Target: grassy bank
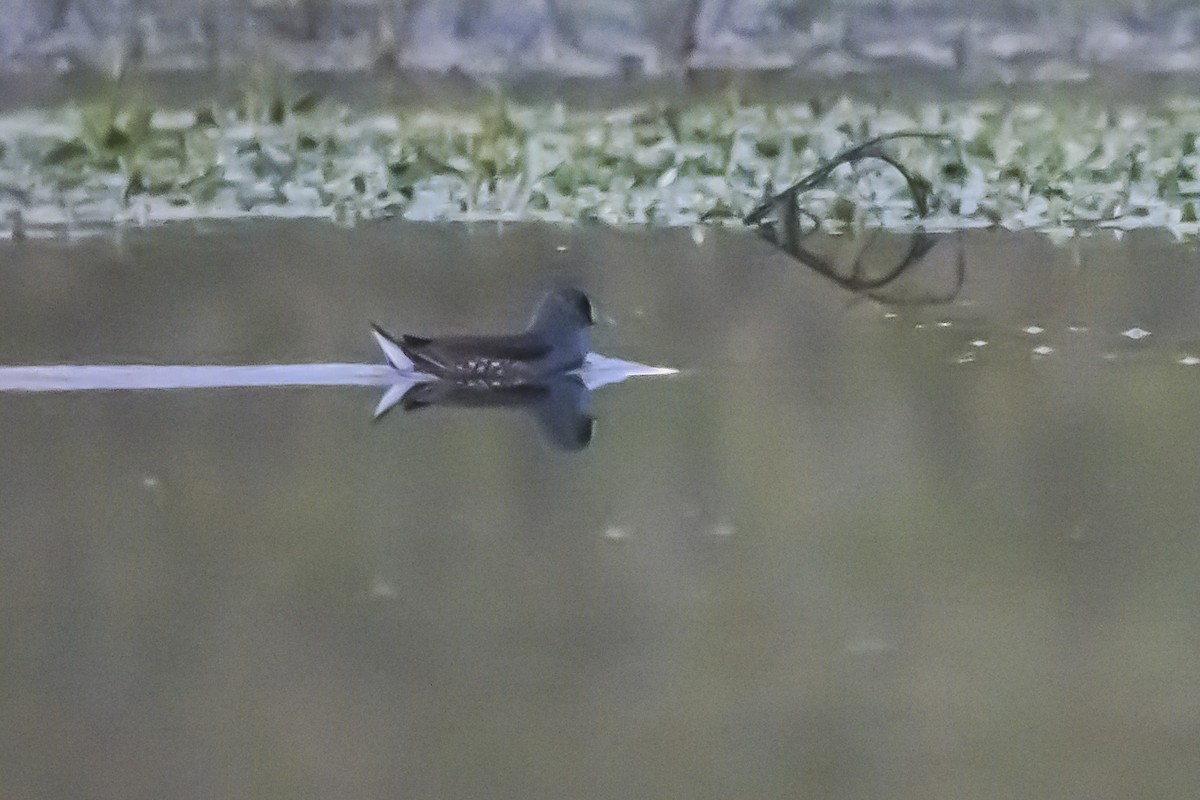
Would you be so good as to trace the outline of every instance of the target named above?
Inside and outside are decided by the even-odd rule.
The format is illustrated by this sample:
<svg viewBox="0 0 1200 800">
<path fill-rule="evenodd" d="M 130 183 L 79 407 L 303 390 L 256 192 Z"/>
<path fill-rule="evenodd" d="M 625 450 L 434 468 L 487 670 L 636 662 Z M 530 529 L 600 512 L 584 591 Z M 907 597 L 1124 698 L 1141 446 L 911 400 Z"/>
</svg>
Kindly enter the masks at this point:
<svg viewBox="0 0 1200 800">
<path fill-rule="evenodd" d="M 685 108 L 652 105 L 605 112 L 578 112 L 559 106 L 517 107 L 498 98 L 475 112 L 419 110 L 356 111 L 307 96 L 251 97 L 237 105 L 172 111 L 119 103 L 0 115 L 0 205 L 11 231 L 29 235 L 71 227 L 262 216 L 327 218 L 346 223 L 389 217 L 436 221 L 529 220 L 645 225 L 734 224 L 770 190 L 782 189 L 843 148 L 880 134 L 908 130 L 947 133 L 954 142 L 905 140 L 888 143 L 886 152 L 931 183 L 930 215 L 918 220 L 902 176 L 866 163 L 839 168 L 829 181 L 800 198 L 804 209 L 833 231 L 850 226 L 942 230 L 994 226 L 1064 235 L 1097 229 L 1163 228 L 1183 237 L 1199 233 L 1200 159 L 1196 151 L 1200 101 L 1178 99 L 1151 109 L 1066 102 L 864 104 L 845 99 L 771 106 L 739 104 L 734 98 Z"/>
</svg>

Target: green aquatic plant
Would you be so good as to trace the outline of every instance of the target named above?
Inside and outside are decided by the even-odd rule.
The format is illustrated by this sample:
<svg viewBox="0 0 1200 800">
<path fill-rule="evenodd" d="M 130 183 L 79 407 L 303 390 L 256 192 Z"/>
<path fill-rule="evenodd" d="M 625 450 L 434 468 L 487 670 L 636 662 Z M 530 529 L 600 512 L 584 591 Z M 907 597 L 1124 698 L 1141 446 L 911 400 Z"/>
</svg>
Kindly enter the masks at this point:
<svg viewBox="0 0 1200 800">
<path fill-rule="evenodd" d="M 42 158 L 42 165 L 48 167 L 85 165 L 104 170 L 117 170 L 122 161 L 136 157 L 140 151 L 150 143 L 153 135 L 152 123 L 153 111 L 145 102 L 131 102 L 115 99 L 86 106 L 79 111 L 77 132 L 73 137 L 53 142 Z"/>
<path fill-rule="evenodd" d="M 140 193 L 164 193 L 175 187 L 177 175 L 185 160 L 185 143 L 180 131 L 156 127 L 154 123 L 155 112 L 146 99 L 128 87 L 121 72 L 107 91 L 108 98 L 80 107 L 75 118 L 74 135 L 50 140 L 42 151 L 40 163 L 65 186 L 86 184 L 90 175 L 114 174 L 123 178 L 122 193 L 125 199 Z"/>
<path fill-rule="evenodd" d="M 310 114 L 318 108 L 321 98 L 318 92 L 298 89 L 289 74 L 282 68 L 268 62 L 258 62 L 248 70 L 246 75 L 240 82 L 239 96 L 233 107 L 234 114 L 242 120 L 272 125 L 279 125 L 292 116 Z M 210 115 L 209 119 L 216 119 Z"/>
<path fill-rule="evenodd" d="M 836 165 L 803 190 L 804 225 L 834 231 L 855 227 L 932 231 L 994 226 L 1041 229 L 1062 237 L 1104 228 L 1158 227 L 1183 237 L 1200 233 L 1197 213 L 1200 202 L 1200 101 L 1180 98 L 1149 108 L 1089 104 L 1082 101 L 861 103 L 846 98 L 747 106 L 732 96 L 690 105 L 645 104 L 626 108 L 583 111 L 559 105 L 521 105 L 497 94 L 474 112 L 419 108 L 361 111 L 309 98 L 266 77 L 236 103 L 187 111 L 153 110 L 130 92 L 109 103 L 47 111 L 0 114 L 0 184 L 17 185 L 40 212 L 26 214 L 26 220 L 106 222 L 204 217 L 301 216 L 357 220 L 393 216 L 424 220 L 600 220 L 611 224 L 738 225 L 766 198 L 820 169 L 839 153 L 875 142 L 884 158 Z M 934 134 L 933 138 L 895 136 L 914 129 Z"/>
</svg>

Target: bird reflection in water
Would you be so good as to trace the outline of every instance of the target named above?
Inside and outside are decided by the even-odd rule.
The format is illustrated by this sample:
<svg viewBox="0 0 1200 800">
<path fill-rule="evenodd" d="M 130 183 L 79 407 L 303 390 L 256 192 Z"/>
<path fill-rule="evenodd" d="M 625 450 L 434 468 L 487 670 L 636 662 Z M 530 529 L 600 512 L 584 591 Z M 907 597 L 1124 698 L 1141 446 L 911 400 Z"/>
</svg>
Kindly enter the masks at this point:
<svg viewBox="0 0 1200 800">
<path fill-rule="evenodd" d="M 424 381 L 413 384 L 401 393 L 388 391 L 376 410 L 376 420 L 398 407 L 407 412 L 433 407 L 514 409 L 525 413 L 533 418 L 547 443 L 556 448 L 567 452 L 580 450 L 590 445 L 595 429 L 595 419 L 590 413 L 591 391 L 578 374 L 562 374 L 540 381 L 509 386 L 493 386 L 444 380 Z"/>
<path fill-rule="evenodd" d="M 554 374 L 541 379 L 506 385 L 485 382 L 432 379 L 427 375 L 396 369 L 392 372 L 391 382 L 374 410 L 377 420 L 398 406 L 404 411 L 413 411 L 434 406 L 461 408 L 495 408 L 518 409 L 532 416 L 549 444 L 564 451 L 579 451 L 590 444 L 595 430 L 595 421 L 590 412 L 591 395 L 594 390 L 638 376 L 664 376 L 678 373 L 674 368 L 648 365 L 591 352 L 585 355 L 582 366 L 569 372 Z"/>
</svg>

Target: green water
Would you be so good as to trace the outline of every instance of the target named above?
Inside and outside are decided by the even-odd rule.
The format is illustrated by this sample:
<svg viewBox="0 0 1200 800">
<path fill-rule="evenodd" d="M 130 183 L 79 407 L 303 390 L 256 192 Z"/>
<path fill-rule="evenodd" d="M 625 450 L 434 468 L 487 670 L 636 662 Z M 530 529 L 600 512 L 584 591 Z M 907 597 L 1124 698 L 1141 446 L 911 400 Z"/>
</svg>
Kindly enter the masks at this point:
<svg viewBox="0 0 1200 800">
<path fill-rule="evenodd" d="M 685 371 L 598 389 L 591 405 L 599 424 L 590 447 L 572 454 L 548 448 L 530 419 L 507 411 L 435 409 L 370 421 L 377 391 L 368 386 L 0 395 L 0 761 L 0 796 L 16 798 L 311 797 L 627 798 L 631 797 L 1188 798 L 1200 779 L 1200 620 L 1199 365 L 1197 253 L 1154 233 L 1057 249 L 1041 237 L 986 234 L 942 241 L 884 300 L 920 299 L 953 284 L 960 244 L 965 278 L 952 303 L 886 306 L 842 290 L 747 234 L 715 233 L 696 245 L 688 234 L 569 227 L 253 224 L 131 232 L 122 239 L 0 243 L 0 363 L 255 363 L 374 360 L 367 321 L 421 333 L 502 330 L 520 324 L 544 285 L 572 280 L 590 291 L 601 314 L 597 350 Z M 875 254 L 901 250 L 901 240 L 880 239 Z M 813 243 L 846 259 L 844 241 Z"/>
</svg>

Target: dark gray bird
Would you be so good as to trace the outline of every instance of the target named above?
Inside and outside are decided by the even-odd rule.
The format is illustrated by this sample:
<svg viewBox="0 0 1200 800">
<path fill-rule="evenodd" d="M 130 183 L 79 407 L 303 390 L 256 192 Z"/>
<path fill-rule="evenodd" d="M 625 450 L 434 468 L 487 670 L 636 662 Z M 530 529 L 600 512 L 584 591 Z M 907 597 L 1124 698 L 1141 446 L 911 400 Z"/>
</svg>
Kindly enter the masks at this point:
<svg viewBox="0 0 1200 800">
<path fill-rule="evenodd" d="M 594 309 L 587 295 L 576 289 L 560 289 L 548 293 L 542 300 L 525 332 L 495 336 L 457 336 L 432 338 L 405 334 L 397 339 L 377 325 L 373 325 L 375 336 L 391 366 L 399 371 L 425 374 L 446 380 L 496 386 L 508 386 L 535 382 L 579 368 L 590 350 L 589 328 L 595 323 Z"/>
</svg>

